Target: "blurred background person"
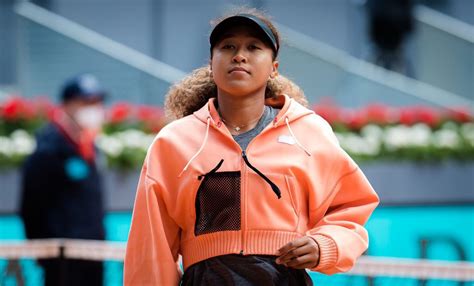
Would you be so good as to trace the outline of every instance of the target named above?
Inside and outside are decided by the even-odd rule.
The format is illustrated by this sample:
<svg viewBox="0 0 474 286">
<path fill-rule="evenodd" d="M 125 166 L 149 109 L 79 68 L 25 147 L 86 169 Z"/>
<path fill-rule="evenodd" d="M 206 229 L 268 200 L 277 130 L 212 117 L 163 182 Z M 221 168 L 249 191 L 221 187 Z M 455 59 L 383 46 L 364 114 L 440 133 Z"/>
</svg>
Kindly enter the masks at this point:
<svg viewBox="0 0 474 286">
<path fill-rule="evenodd" d="M 368 0 L 367 3 L 369 23 L 369 32 L 370 38 L 373 44 L 373 51 L 369 60 L 375 64 L 390 70 L 395 71 L 414 78 L 414 73 L 412 65 L 405 54 L 404 47 L 405 41 L 412 31 L 414 26 L 413 11 L 413 5 L 412 0 Z"/>
<path fill-rule="evenodd" d="M 106 237 L 103 224 L 104 211 L 100 176 L 96 161 L 96 151 L 93 140 L 100 129 L 104 118 L 103 103 L 105 94 L 94 75 L 84 74 L 69 80 L 65 83 L 61 95 L 61 105 L 53 114 L 51 122 L 41 129 L 37 136 L 37 147 L 33 154 L 27 158 L 23 166 L 22 183 L 21 216 L 24 222 L 26 237 L 30 239 L 49 238 L 69 238 L 102 240 Z M 102 262 L 71 260 L 48 259 L 39 261 L 44 270 L 45 285 L 102 285 Z"/>
</svg>

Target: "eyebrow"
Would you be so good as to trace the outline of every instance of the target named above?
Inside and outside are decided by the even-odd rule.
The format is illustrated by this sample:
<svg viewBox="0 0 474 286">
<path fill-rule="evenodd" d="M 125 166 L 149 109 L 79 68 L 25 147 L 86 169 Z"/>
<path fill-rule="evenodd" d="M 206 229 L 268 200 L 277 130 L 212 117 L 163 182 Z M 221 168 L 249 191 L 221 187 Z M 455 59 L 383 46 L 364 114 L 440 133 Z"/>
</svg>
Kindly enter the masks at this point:
<svg viewBox="0 0 474 286">
<path fill-rule="evenodd" d="M 228 34 L 223 34 L 218 41 L 219 43 L 228 39 L 236 36 L 236 34 L 234 33 L 226 33 Z M 255 35 L 249 35 L 249 37 L 253 38 L 252 40 L 258 41 L 262 43 L 264 43 L 264 41 L 257 36 Z"/>
</svg>

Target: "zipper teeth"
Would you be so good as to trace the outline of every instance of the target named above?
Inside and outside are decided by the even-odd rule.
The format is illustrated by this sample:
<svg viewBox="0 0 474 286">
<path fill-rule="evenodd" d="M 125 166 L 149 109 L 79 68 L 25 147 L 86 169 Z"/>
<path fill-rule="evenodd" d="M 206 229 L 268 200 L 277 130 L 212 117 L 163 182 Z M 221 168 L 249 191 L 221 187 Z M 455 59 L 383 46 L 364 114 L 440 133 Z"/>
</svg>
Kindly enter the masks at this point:
<svg viewBox="0 0 474 286">
<path fill-rule="evenodd" d="M 243 156 L 246 156 L 246 153 L 250 146 L 255 140 L 258 137 L 269 130 L 270 128 L 269 126 L 274 127 L 272 128 L 276 127 L 274 122 L 273 122 L 268 125 L 248 143 L 246 150 L 242 150 L 242 149 L 238 143 L 234 140 L 233 141 L 238 147 L 241 151 L 241 191 L 242 208 L 241 213 L 242 211 L 241 220 L 241 245 L 240 254 L 243 255 L 244 253 L 244 244 L 245 246 L 244 240 L 245 236 L 244 231 L 244 225 L 247 226 L 244 223 L 245 219 L 246 211 L 246 204 L 244 198 L 244 190 L 246 182 L 245 178 L 246 176 L 247 167 Z M 246 195 L 245 198 L 246 200 Z"/>
<path fill-rule="evenodd" d="M 246 151 L 257 137 L 268 131 L 271 127 L 275 128 L 277 122 L 273 121 L 265 127 L 260 133 L 251 140 L 247 146 L 246 150 L 242 150 L 241 146 L 232 138 L 232 134 L 230 137 L 234 143 L 238 148 L 241 152 L 241 202 L 242 200 L 241 207 L 241 245 L 240 254 L 243 255 L 244 251 L 244 245 L 245 245 L 244 241 L 245 235 L 244 236 L 245 224 L 246 206 L 245 201 L 246 197 L 244 192 L 246 180 L 245 180 L 247 168 L 246 164 L 242 155 L 245 154 L 246 156 Z M 218 127 L 217 130 L 225 136 L 228 137 L 229 134 L 227 134 Z M 278 114 L 277 116 L 274 118 L 278 118 Z"/>
<path fill-rule="evenodd" d="M 245 240 L 245 235 L 244 233 L 246 225 L 245 223 L 246 215 L 246 200 L 245 202 L 246 197 L 245 193 L 247 193 L 243 190 L 246 190 L 246 177 L 246 171 L 247 169 L 244 160 L 243 156 L 241 159 L 241 166 L 242 170 L 241 175 L 241 200 L 242 204 L 241 217 L 241 245 L 240 254 L 243 255 L 244 251 L 244 247 L 245 243 L 244 238 Z M 242 154 L 245 154 L 245 151 L 243 151 Z"/>
</svg>

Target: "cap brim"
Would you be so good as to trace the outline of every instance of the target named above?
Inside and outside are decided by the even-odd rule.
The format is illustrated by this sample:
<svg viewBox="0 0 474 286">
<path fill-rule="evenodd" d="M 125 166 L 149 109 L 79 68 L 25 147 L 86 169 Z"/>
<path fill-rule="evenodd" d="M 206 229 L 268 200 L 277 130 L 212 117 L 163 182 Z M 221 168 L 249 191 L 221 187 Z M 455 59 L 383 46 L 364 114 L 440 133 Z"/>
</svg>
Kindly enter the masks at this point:
<svg viewBox="0 0 474 286">
<path fill-rule="evenodd" d="M 108 96 L 106 92 L 96 92 L 92 93 L 88 93 L 78 97 L 88 101 L 95 102 L 105 101 Z"/>
<path fill-rule="evenodd" d="M 211 49 L 221 40 L 226 31 L 233 27 L 244 25 L 248 25 L 257 28 L 258 30 L 265 38 L 264 40 L 269 43 L 271 48 L 277 53 L 279 48 L 273 33 L 267 25 L 262 21 L 252 15 L 242 14 L 240 15 L 236 15 L 225 19 L 215 26 L 210 35 L 209 42 L 210 40 Z"/>
</svg>

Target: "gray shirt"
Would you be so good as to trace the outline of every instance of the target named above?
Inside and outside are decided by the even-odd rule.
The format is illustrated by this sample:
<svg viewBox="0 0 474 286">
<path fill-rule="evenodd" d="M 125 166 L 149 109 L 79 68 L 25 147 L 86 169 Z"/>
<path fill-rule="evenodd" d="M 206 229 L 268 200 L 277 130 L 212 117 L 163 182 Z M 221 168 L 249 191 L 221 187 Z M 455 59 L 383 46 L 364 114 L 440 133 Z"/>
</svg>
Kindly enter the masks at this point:
<svg viewBox="0 0 474 286">
<path fill-rule="evenodd" d="M 259 134 L 266 126 L 272 122 L 278 113 L 280 109 L 276 109 L 272 107 L 268 106 L 265 106 L 265 108 L 264 112 L 262 116 L 255 127 L 252 129 L 241 134 L 233 136 L 234 140 L 240 145 L 242 150 L 246 150 L 247 147 L 251 140 Z"/>
</svg>

